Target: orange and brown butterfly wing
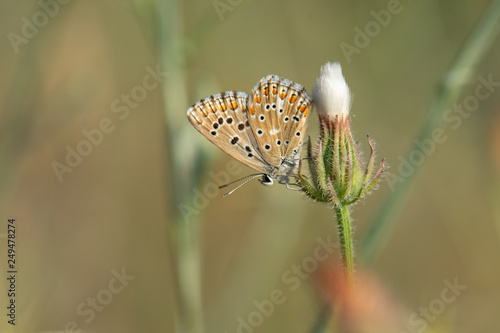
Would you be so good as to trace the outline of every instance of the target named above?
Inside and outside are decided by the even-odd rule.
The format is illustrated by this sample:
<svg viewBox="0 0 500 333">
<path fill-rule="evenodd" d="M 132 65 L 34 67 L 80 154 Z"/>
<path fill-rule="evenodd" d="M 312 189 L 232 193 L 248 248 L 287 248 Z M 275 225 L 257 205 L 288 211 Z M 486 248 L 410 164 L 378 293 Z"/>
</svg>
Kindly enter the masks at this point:
<svg viewBox="0 0 500 333">
<path fill-rule="evenodd" d="M 258 147 L 256 140 L 251 130 L 247 115 L 248 111 L 248 107 L 249 95 L 243 92 L 228 91 L 202 99 L 196 103 L 187 110 L 187 117 L 191 124 L 203 135 L 210 141 L 225 152 L 237 160 L 259 172 L 265 173 L 269 173 L 269 167 L 263 158 L 259 150 L 254 147 Z"/>
<path fill-rule="evenodd" d="M 312 106 L 312 100 L 301 85 L 275 75 L 270 75 L 260 81 L 253 89 L 248 106 L 249 122 L 253 132 L 257 141 L 257 146 L 264 160 L 269 164 L 275 166 L 279 166 L 284 159 L 292 159 L 300 153 L 303 138 L 307 127 L 308 115 Z"/>
</svg>

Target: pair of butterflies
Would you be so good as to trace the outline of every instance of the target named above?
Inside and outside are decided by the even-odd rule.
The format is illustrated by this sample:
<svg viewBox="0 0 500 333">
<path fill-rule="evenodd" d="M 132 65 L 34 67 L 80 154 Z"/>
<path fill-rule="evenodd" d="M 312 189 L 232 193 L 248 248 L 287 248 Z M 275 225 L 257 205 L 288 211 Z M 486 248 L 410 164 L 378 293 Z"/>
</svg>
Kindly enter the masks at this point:
<svg viewBox="0 0 500 333">
<path fill-rule="evenodd" d="M 275 75 L 269 75 L 258 82 L 254 87 L 250 95 L 244 92 L 228 91 L 207 97 L 197 102 L 187 110 L 187 118 L 194 127 L 211 142 L 237 160 L 259 172 L 258 176 L 262 176 L 261 183 L 267 185 L 272 185 L 274 180 L 289 185 L 289 177 L 296 175 L 298 170 L 302 145 L 306 130 L 308 118 L 313 102 L 305 90 L 301 85 Z"/>
</svg>

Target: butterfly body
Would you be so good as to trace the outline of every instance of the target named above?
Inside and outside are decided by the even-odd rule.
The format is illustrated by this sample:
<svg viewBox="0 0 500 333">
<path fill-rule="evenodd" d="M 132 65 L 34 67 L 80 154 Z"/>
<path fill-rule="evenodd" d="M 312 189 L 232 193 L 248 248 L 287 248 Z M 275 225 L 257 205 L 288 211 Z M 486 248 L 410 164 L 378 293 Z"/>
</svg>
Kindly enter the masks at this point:
<svg viewBox="0 0 500 333">
<path fill-rule="evenodd" d="M 312 106 L 312 100 L 301 85 L 275 75 L 270 75 L 257 82 L 250 95 L 243 92 L 228 91 L 207 97 L 197 102 L 187 110 L 187 118 L 195 128 L 209 140 L 221 149 L 239 161 L 263 174 L 262 184 L 271 185 L 274 180 L 287 183 L 290 176 L 296 175 L 299 163 L 301 147 L 307 126 L 308 114 Z"/>
</svg>

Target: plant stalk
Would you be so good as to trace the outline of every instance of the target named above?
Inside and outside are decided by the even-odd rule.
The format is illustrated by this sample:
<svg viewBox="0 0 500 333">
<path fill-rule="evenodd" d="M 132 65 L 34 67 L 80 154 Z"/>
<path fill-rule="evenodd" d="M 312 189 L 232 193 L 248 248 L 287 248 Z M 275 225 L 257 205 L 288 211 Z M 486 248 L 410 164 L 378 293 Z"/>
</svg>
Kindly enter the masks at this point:
<svg viewBox="0 0 500 333">
<path fill-rule="evenodd" d="M 171 226 L 175 237 L 171 237 L 171 241 L 175 243 L 175 256 L 174 260 L 177 274 L 175 277 L 177 287 L 176 324 L 175 331 L 179 333 L 200 333 L 204 331 L 203 326 L 203 312 L 201 295 L 200 270 L 200 225 L 199 221 L 192 223 L 185 223 L 185 221 L 179 220 Z"/>
<path fill-rule="evenodd" d="M 352 285 L 354 277 L 354 271 L 353 248 L 351 226 L 351 222 L 349 210 L 347 205 L 339 204 L 334 207 L 336 213 L 338 225 L 338 230 L 341 247 L 342 258 L 343 262 L 348 285 Z"/>
<path fill-rule="evenodd" d="M 176 333 L 204 333 L 204 311 L 202 302 L 200 241 L 201 235 L 201 227 L 200 220 L 197 214 L 182 216 L 180 209 L 181 205 L 193 202 L 192 194 L 189 189 L 198 187 L 199 175 L 203 172 L 196 172 L 195 166 L 200 165 L 200 159 L 192 145 L 186 143 L 185 129 L 188 125 L 185 116 L 188 92 L 186 79 L 183 27 L 182 2 L 178 0 L 155 0 L 155 12 L 157 16 L 157 32 L 159 57 L 161 66 L 168 74 L 162 85 L 165 113 L 165 122 L 167 137 L 167 162 L 169 166 L 166 177 L 169 181 L 167 189 L 172 218 L 168 222 L 171 251 L 173 256 L 176 299 L 175 329 Z"/>
</svg>

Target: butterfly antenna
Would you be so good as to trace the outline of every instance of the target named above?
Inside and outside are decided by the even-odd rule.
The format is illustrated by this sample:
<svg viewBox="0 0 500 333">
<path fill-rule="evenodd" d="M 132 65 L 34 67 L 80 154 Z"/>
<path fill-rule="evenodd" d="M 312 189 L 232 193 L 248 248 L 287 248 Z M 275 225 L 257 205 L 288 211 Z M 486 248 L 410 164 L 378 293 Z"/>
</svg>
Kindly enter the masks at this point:
<svg viewBox="0 0 500 333">
<path fill-rule="evenodd" d="M 231 194 L 245 184 L 251 180 L 257 177 L 265 175 L 262 173 L 257 173 L 259 174 L 254 174 L 243 177 L 239 179 L 223 185 L 218 187 L 220 188 L 219 189 L 223 188 L 240 181 L 246 179 L 245 181 L 229 192 L 221 196 L 224 197 L 225 197 Z"/>
</svg>

